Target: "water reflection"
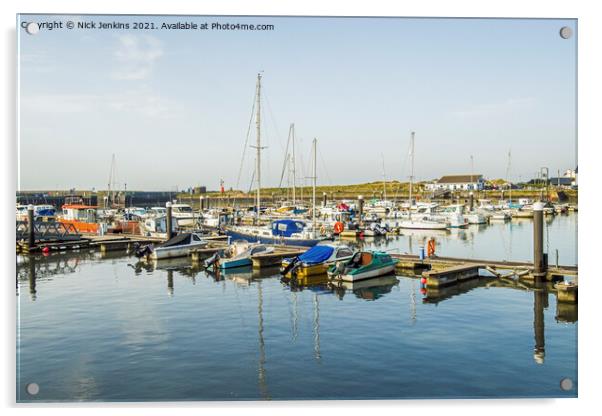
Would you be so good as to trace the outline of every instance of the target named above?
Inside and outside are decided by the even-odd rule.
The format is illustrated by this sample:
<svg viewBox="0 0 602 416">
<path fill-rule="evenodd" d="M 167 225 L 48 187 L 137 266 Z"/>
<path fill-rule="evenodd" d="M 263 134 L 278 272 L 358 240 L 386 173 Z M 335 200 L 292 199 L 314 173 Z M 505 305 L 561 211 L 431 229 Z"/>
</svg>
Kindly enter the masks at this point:
<svg viewBox="0 0 602 416">
<path fill-rule="evenodd" d="M 544 308 L 548 308 L 548 294 L 544 287 L 534 291 L 534 331 L 535 345 L 533 354 L 535 362 L 538 364 L 543 364 L 545 359 L 545 333 Z"/>
<path fill-rule="evenodd" d="M 557 292 L 553 284 L 549 282 L 545 283 L 538 283 L 508 278 L 497 279 L 485 278 L 480 278 L 462 282 L 452 286 L 437 288 L 423 288 L 423 303 L 435 304 L 469 292 L 475 289 L 483 287 L 502 287 L 533 292 L 533 330 L 535 345 L 534 343 L 533 357 L 536 364 L 544 364 L 545 360 L 545 323 L 544 312 L 549 306 L 549 294 Z M 556 301 L 556 321 L 560 322 L 573 323 L 577 322 L 577 304 L 569 304 Z"/>
<path fill-rule="evenodd" d="M 550 313 L 546 323 L 544 317 L 555 291 L 552 285 L 537 286 L 527 281 L 485 278 L 466 281 L 446 288 L 425 289 L 422 297 L 416 292 L 421 286 L 415 276 L 389 276 L 332 286 L 324 280 L 313 286 L 292 287 L 280 284 L 277 267 L 259 270 L 251 268 L 233 269 L 212 274 L 187 258 L 138 263 L 135 258 L 115 255 L 103 258 L 89 253 L 21 259 L 18 269 L 20 290 L 28 292 L 32 301 L 47 292 L 56 297 L 59 290 L 65 303 L 52 305 L 48 302 L 24 303 L 25 336 L 22 348 L 27 359 L 22 366 L 27 378 L 41 375 L 33 354 L 40 346 L 32 335 L 37 329 L 27 328 L 33 321 L 31 311 L 55 312 L 58 317 L 50 321 L 57 333 L 75 323 L 71 316 L 60 316 L 65 307 L 76 310 L 89 320 L 99 311 L 104 311 L 102 324 L 113 330 L 95 332 L 80 326 L 78 334 L 88 332 L 92 344 L 102 346 L 91 350 L 106 361 L 121 362 L 113 352 L 113 344 L 130 355 L 132 368 L 140 368 L 136 380 L 152 384 L 159 365 L 176 387 L 156 399 L 182 398 L 177 390 L 183 373 L 190 371 L 191 376 L 209 368 L 219 368 L 220 374 L 215 376 L 220 387 L 237 376 L 246 383 L 232 387 L 232 391 L 242 392 L 249 388 L 253 390 L 253 398 L 287 398 L 278 369 L 283 365 L 282 350 L 305 358 L 302 368 L 291 365 L 291 377 L 300 380 L 328 379 L 335 386 L 355 376 L 370 379 L 374 387 L 370 394 L 386 387 L 369 378 L 381 370 L 387 379 L 393 379 L 387 368 L 402 372 L 402 365 L 391 356 L 376 360 L 378 371 L 361 362 L 355 374 L 347 365 L 341 366 L 334 353 L 343 339 L 374 350 L 397 346 L 419 363 L 421 355 L 413 355 L 414 345 L 422 345 L 430 330 L 446 331 L 456 325 L 463 331 L 468 325 L 472 331 L 488 324 L 479 320 L 481 311 L 503 315 L 498 309 L 487 310 L 498 301 L 519 302 L 521 320 L 527 320 L 527 331 L 510 331 L 502 342 L 497 334 L 489 335 L 478 348 L 485 348 L 496 342 L 505 347 L 520 345 L 529 361 L 545 365 L 546 372 L 558 364 L 559 344 L 566 350 L 567 331 L 560 336 Z M 97 363 L 84 367 L 69 367 L 80 380 L 100 380 L 97 388 L 86 399 L 97 400 L 109 392 L 120 399 L 136 389 L 117 391 L 102 381 L 102 366 Z M 87 290 L 101 284 L 111 289 L 112 279 L 100 280 L 113 268 L 120 274 L 119 288 L 128 287 L 140 289 L 130 299 L 107 295 L 110 291 Z M 556 322 L 568 323 L 577 322 L 577 305 L 556 303 Z M 338 325 L 354 307 L 360 308 L 364 318 L 349 326 Z M 483 291 L 476 296 L 474 291 L 486 287 L 532 292 L 524 296 L 510 297 L 501 291 Z M 506 348 L 506 354 L 500 353 L 495 364 L 512 366 L 517 361 L 515 353 Z M 393 338 L 389 329 L 415 325 L 418 313 L 422 317 L 419 327 L 405 332 L 403 337 Z M 219 356 L 204 355 L 207 349 L 217 350 L 224 345 L 236 345 L 222 362 Z M 433 306 L 447 301 L 452 314 L 445 315 L 445 322 L 437 317 Z M 452 350 L 461 365 L 470 345 L 458 339 L 457 350 Z M 199 311 L 213 311 L 224 320 L 213 319 L 201 320 L 190 318 Z M 189 336 L 191 328 L 201 330 L 206 347 L 200 348 L 195 338 Z M 71 284 L 42 284 L 39 279 L 68 279 L 72 275 Z M 157 317 L 164 317 L 178 326 L 152 327 Z M 218 396 L 208 380 L 203 386 L 203 394 Z M 121 303 L 127 313 L 112 317 L 114 306 Z M 473 291 L 467 306 L 457 301 L 459 296 Z M 320 397 L 324 385 L 319 383 L 318 389 L 302 391 Z M 85 341 L 78 341 L 74 354 L 87 350 Z M 143 364 L 142 351 L 158 364 Z M 65 384 L 58 388 L 59 394 L 72 394 Z M 175 348 L 178 358 L 169 357 L 164 350 Z M 96 300 L 94 312 L 81 307 Z M 241 324 L 237 322 L 237 312 L 231 302 L 238 302 Z M 433 367 L 421 370 L 434 374 L 441 369 Z M 58 336 L 54 341 L 63 348 L 66 342 Z M 228 288 L 222 299 L 219 295 L 220 288 Z M 198 286 L 181 285 L 188 279 Z M 158 313 L 150 319 L 137 319 L 137 315 L 148 317 Z M 516 316 L 509 313 L 506 320 L 516 320 Z M 86 263 L 96 263 L 93 268 L 83 267 Z M 165 300 L 165 287 L 172 300 Z M 108 338 L 107 333 L 120 335 L 116 338 Z M 423 387 L 433 381 L 421 380 Z M 82 279 L 72 273 L 82 271 Z M 113 260 L 119 267 L 107 266 Z M 455 343 L 454 336 L 450 335 L 450 345 Z M 129 300 L 144 300 L 137 305 Z M 534 371 L 529 377 L 541 377 Z M 163 299 L 152 298 L 157 292 Z M 133 334 L 141 338 L 132 342 Z M 212 364 L 190 364 L 195 361 Z M 212 315 L 204 312 L 196 317 Z M 150 309 L 140 311 L 144 304 Z M 234 356 L 242 361 L 233 362 Z"/>
<path fill-rule="evenodd" d="M 332 285 L 332 292 L 342 301 L 344 297 L 348 292 L 351 292 L 358 298 L 370 301 L 374 301 L 391 292 L 393 287 L 399 284 L 399 280 L 393 275 L 392 275 L 352 282 L 348 282 L 342 281 Z"/>
</svg>

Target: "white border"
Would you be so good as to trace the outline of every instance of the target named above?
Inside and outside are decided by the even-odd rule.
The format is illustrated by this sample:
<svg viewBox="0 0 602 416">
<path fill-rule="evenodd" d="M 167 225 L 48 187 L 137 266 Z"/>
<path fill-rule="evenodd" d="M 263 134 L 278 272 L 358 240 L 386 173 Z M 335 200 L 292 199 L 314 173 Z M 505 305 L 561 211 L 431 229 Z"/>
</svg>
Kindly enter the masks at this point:
<svg viewBox="0 0 602 416">
<path fill-rule="evenodd" d="M 0 3 L 3 39 L 2 70 L 3 77 L 2 124 L 4 131 L 2 174 L 3 188 L 0 215 L 3 232 L 0 253 L 5 272 L 2 356 L 5 362 L 1 385 L 2 402 L 11 414 L 17 411 L 50 415 L 83 412 L 97 414 L 126 407 L 127 414 L 162 415 L 167 411 L 179 414 L 196 414 L 200 412 L 260 414 L 273 413 L 302 414 L 319 412 L 326 414 L 343 408 L 352 414 L 364 413 L 375 405 L 381 413 L 419 412 L 430 411 L 447 414 L 506 414 L 520 409 L 535 413 L 564 414 L 590 413 L 600 402 L 598 389 L 600 333 L 597 317 L 600 313 L 599 301 L 601 273 L 597 272 L 596 258 L 599 254 L 600 221 L 595 210 L 602 207 L 599 196 L 589 190 L 600 184 L 599 151 L 601 109 L 599 101 L 601 65 L 600 57 L 601 24 L 593 2 L 541 1 L 508 0 L 504 1 L 417 1 L 390 5 L 383 1 L 337 1 L 311 0 L 291 2 L 254 0 L 222 1 L 151 0 L 141 1 L 107 0 L 94 2 L 26 0 L 6 0 Z M 579 399 L 549 400 L 456 400 L 381 402 L 287 402 L 265 403 L 209 403 L 125 404 L 51 405 L 47 410 L 39 406 L 15 405 L 15 300 L 12 277 L 16 271 L 12 251 L 14 243 L 13 236 L 14 194 L 16 187 L 16 130 L 15 97 L 16 93 L 15 16 L 17 12 L 52 13 L 238 14 L 335 15 L 361 16 L 368 15 L 466 17 L 547 17 L 579 19 L 579 181 L 580 191 L 579 263 L 581 275 L 579 334 Z"/>
</svg>

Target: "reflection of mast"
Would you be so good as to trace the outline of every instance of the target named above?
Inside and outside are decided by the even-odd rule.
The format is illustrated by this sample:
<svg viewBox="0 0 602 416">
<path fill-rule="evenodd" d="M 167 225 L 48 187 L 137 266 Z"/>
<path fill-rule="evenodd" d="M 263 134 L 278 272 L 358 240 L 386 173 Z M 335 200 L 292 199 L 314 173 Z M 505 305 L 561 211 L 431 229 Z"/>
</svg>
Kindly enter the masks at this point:
<svg viewBox="0 0 602 416">
<path fill-rule="evenodd" d="M 411 302 L 411 312 L 410 316 L 411 320 L 411 324 L 414 325 L 416 321 L 416 304 L 415 283 L 415 279 L 411 279 L 411 294 L 410 298 Z"/>
<path fill-rule="evenodd" d="M 171 298 L 173 296 L 174 292 L 173 275 L 173 271 L 171 270 L 167 270 L 167 282 L 168 294 Z"/>
<path fill-rule="evenodd" d="M 315 358 L 319 361 L 321 357 L 320 352 L 319 324 L 319 302 L 317 292 L 314 295 L 314 350 Z"/>
<path fill-rule="evenodd" d="M 266 359 L 265 358 L 265 346 L 263 334 L 263 300 L 261 280 L 257 280 L 258 288 L 258 325 L 259 347 L 259 357 L 258 380 L 259 387 L 262 397 L 265 399 L 269 398 L 267 390 L 266 376 L 264 367 Z"/>
<path fill-rule="evenodd" d="M 293 292 L 293 327 L 292 325 L 293 340 L 296 340 L 298 333 L 298 312 L 297 295 L 297 291 Z"/>
<path fill-rule="evenodd" d="M 35 301 L 37 297 L 36 284 L 36 279 L 35 262 L 32 256 L 29 259 L 29 286 L 30 300 Z"/>
<path fill-rule="evenodd" d="M 545 356 L 545 334 L 544 329 L 545 325 L 544 318 L 544 307 L 547 302 L 547 294 L 546 290 L 536 289 L 534 291 L 534 334 L 535 338 L 534 359 L 537 364 L 543 364 Z"/>
</svg>

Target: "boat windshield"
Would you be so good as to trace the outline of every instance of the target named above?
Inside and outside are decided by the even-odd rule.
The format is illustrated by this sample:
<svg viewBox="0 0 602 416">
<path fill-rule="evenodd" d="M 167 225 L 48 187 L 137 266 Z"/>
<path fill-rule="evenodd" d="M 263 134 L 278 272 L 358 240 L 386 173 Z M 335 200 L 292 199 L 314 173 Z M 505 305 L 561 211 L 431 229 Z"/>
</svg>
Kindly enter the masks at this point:
<svg viewBox="0 0 602 416">
<path fill-rule="evenodd" d="M 174 206 L 173 208 L 175 212 L 188 213 L 192 212 L 192 208 L 189 206 Z"/>
</svg>

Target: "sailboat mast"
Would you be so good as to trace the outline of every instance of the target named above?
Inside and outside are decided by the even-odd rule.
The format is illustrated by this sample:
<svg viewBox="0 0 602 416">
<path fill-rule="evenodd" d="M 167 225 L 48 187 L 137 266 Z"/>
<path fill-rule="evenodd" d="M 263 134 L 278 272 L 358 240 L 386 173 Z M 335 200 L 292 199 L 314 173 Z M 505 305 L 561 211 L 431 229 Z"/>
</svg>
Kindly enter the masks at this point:
<svg viewBox="0 0 602 416">
<path fill-rule="evenodd" d="M 509 149 L 508 156 L 508 164 L 506 174 L 506 181 L 509 187 L 509 200 L 511 204 L 512 202 L 512 186 L 509 181 L 509 173 L 511 165 L 511 149 Z"/>
<path fill-rule="evenodd" d="M 296 181 L 295 160 L 295 135 L 294 124 L 293 122 L 291 126 L 292 130 L 292 181 L 293 179 L 292 186 L 292 198 L 293 206 L 296 206 Z"/>
<path fill-rule="evenodd" d="M 257 82 L 256 105 L 256 149 L 256 166 L 257 188 L 256 202 L 257 206 L 256 214 L 257 220 L 259 220 L 260 212 L 261 196 L 260 198 L 261 180 L 260 170 L 261 166 L 261 131 L 260 127 L 261 123 L 260 109 L 261 99 L 260 101 L 261 87 L 261 76 L 260 72 L 257 76 Z"/>
<path fill-rule="evenodd" d="M 410 177 L 409 196 L 409 207 L 411 213 L 412 199 L 413 184 L 414 172 L 414 140 L 415 132 L 411 132 L 411 173 Z"/>
<path fill-rule="evenodd" d="M 317 144 L 317 140 L 318 139 L 314 138 L 313 143 L 313 188 L 312 205 L 313 203 L 312 212 L 312 218 L 313 228 L 314 234 L 316 229 L 316 194 L 317 172 L 317 155 L 316 150 Z"/>
<path fill-rule="evenodd" d="M 381 153 L 382 160 L 383 176 L 383 189 L 384 201 L 388 200 L 387 199 L 386 188 L 386 178 L 385 167 L 384 154 Z"/>
</svg>

